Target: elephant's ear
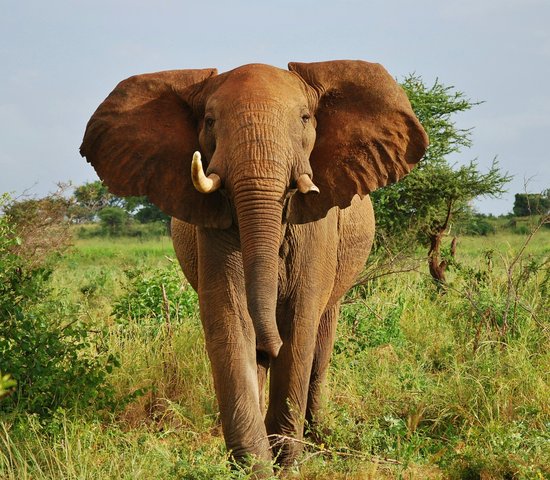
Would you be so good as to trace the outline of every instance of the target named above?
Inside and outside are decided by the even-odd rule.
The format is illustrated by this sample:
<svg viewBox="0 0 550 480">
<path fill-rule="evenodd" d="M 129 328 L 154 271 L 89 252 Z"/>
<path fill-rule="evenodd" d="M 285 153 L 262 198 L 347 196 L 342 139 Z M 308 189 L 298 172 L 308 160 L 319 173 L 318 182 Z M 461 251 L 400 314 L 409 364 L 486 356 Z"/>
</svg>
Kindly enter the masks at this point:
<svg viewBox="0 0 550 480">
<path fill-rule="evenodd" d="M 92 165 L 112 193 L 123 196 L 146 196 L 164 212 L 186 222 L 207 227 L 226 228 L 231 225 L 231 214 L 227 200 L 218 192 L 207 194 L 200 193 L 194 188 L 191 178 L 191 163 L 193 154 L 199 147 L 196 123 L 191 107 L 183 100 L 181 94 L 189 88 L 201 89 L 201 82 L 207 83 L 207 79 L 218 74 L 215 69 L 197 70 L 176 70 L 133 76 L 121 82 L 97 109 L 88 123 L 80 151 Z"/>
<path fill-rule="evenodd" d="M 315 115 L 317 122 L 317 138 L 310 159 L 314 183 L 320 188 L 320 195 L 295 194 L 290 202 L 288 221 L 295 223 L 303 223 L 321 218 L 334 206 L 342 208 L 349 206 L 354 195 L 365 196 L 376 189 L 397 181 L 409 172 L 424 154 L 428 144 L 427 136 L 415 115 L 404 91 L 381 65 L 362 61 L 330 61 L 315 63 L 289 63 L 289 69 L 299 75 L 316 93 L 319 99 Z"/>
</svg>

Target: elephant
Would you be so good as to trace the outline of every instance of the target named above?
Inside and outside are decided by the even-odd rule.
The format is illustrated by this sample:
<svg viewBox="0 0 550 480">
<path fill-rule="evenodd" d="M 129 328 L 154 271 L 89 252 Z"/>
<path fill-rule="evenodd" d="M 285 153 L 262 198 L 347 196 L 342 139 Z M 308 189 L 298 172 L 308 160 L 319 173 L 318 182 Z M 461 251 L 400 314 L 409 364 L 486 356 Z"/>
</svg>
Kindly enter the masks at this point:
<svg viewBox="0 0 550 480">
<path fill-rule="evenodd" d="M 89 119 L 80 151 L 114 195 L 147 197 L 172 218 L 173 245 L 182 270 L 198 295 L 201 321 L 211 366 L 226 446 L 235 459 L 255 465 L 292 464 L 301 450 L 305 424 L 314 424 L 320 413 L 323 386 L 331 354 L 341 299 L 363 269 L 373 243 L 375 224 L 369 193 L 404 177 L 424 155 L 429 141 L 402 88 L 381 65 L 355 59 L 309 63 L 289 63 L 287 70 L 263 64 L 248 64 L 220 74 L 214 69 L 171 70 L 133 76 L 120 82 Z"/>
</svg>

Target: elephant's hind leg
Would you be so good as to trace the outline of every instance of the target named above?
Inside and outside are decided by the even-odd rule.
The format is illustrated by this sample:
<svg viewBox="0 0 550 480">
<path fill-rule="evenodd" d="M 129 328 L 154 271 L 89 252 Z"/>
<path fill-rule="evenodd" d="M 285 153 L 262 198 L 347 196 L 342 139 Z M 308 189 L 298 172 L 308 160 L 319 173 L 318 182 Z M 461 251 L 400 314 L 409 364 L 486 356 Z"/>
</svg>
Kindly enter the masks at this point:
<svg viewBox="0 0 550 480">
<path fill-rule="evenodd" d="M 314 438 L 316 438 L 315 430 L 318 414 L 322 405 L 322 392 L 335 340 L 336 327 L 339 314 L 340 304 L 340 300 L 336 304 L 326 310 L 321 318 L 316 339 L 315 351 L 310 378 L 305 419 L 307 423 L 309 434 Z"/>
</svg>

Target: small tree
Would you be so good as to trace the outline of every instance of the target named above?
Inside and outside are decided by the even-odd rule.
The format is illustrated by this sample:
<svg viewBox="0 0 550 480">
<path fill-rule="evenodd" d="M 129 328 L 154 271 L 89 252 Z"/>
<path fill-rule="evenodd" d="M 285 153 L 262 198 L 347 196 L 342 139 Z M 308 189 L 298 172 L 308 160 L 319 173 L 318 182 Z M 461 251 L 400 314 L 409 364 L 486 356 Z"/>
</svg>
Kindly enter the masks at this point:
<svg viewBox="0 0 550 480">
<path fill-rule="evenodd" d="M 146 197 L 135 197 L 141 199 L 140 203 L 139 208 L 134 215 L 134 218 L 141 223 L 161 222 L 168 225 L 171 217 L 167 215 L 163 212 L 155 205 L 149 201 Z"/>
<path fill-rule="evenodd" d="M 69 222 L 71 201 L 64 196 L 65 186 L 60 185 L 58 191 L 41 198 L 8 199 L 3 196 L 3 204 L 1 209 L 10 220 L 16 231 L 19 242 L 13 248 L 14 253 L 24 258 L 34 266 L 42 265 L 48 257 L 55 253 L 60 253 L 68 247 L 72 239 Z"/>
<path fill-rule="evenodd" d="M 124 227 L 128 224 L 129 220 L 129 216 L 127 212 L 123 209 L 119 207 L 106 207 L 101 210 L 98 213 L 102 227 L 111 235 L 120 235 Z"/>
<path fill-rule="evenodd" d="M 453 115 L 459 112 L 466 111 L 479 104 L 466 98 L 463 93 L 441 84 L 437 81 L 428 89 L 418 76 L 408 76 L 402 85 L 408 95 L 414 110 L 429 136 L 430 144 L 423 160 L 403 181 L 374 192 L 373 197 L 379 234 L 401 246 L 414 244 L 413 239 L 429 246 L 428 261 L 430 272 L 435 280 L 441 284 L 445 283 L 445 271 L 448 265 L 448 260 L 441 260 L 441 243 L 453 220 L 471 213 L 469 202 L 479 196 L 496 196 L 502 193 L 504 185 L 510 180 L 509 176 L 501 173 L 495 160 L 487 173 L 481 173 L 474 161 L 465 166 L 449 165 L 447 156 L 471 145 L 470 134 L 472 129 L 458 129 L 452 119 Z M 451 246 L 451 256 L 456 248 L 456 239 Z"/>
<path fill-rule="evenodd" d="M 141 198 L 139 197 L 129 197 L 123 198 L 110 193 L 106 185 L 104 185 L 102 181 L 98 180 L 93 182 L 88 182 L 78 187 L 76 187 L 73 194 L 77 202 L 82 205 L 90 208 L 96 211 L 108 206 L 112 207 L 113 206 L 124 208 L 127 202 L 132 202 L 128 199 Z"/>
</svg>

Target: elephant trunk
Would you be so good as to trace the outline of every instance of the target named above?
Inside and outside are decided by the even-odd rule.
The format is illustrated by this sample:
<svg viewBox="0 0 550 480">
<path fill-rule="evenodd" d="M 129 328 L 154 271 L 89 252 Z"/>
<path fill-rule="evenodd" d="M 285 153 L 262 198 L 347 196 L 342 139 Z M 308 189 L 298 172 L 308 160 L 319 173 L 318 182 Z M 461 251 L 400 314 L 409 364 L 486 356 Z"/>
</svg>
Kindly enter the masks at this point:
<svg viewBox="0 0 550 480">
<path fill-rule="evenodd" d="M 250 182 L 242 181 L 235 189 L 235 204 L 239 226 L 248 310 L 252 320 L 256 336 L 256 348 L 266 353 L 272 358 L 276 358 L 282 345 L 276 321 L 276 313 L 278 286 L 278 264 L 281 235 L 282 205 L 281 200 L 285 186 L 283 182 L 267 179 L 260 182 L 256 179 Z"/>
</svg>

